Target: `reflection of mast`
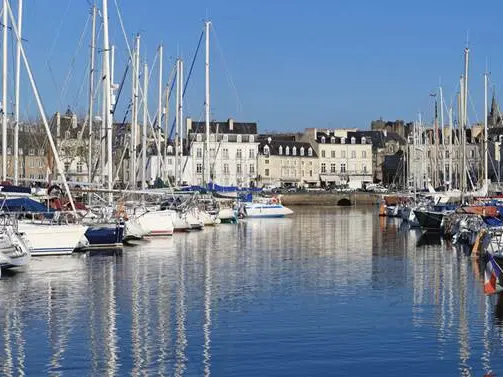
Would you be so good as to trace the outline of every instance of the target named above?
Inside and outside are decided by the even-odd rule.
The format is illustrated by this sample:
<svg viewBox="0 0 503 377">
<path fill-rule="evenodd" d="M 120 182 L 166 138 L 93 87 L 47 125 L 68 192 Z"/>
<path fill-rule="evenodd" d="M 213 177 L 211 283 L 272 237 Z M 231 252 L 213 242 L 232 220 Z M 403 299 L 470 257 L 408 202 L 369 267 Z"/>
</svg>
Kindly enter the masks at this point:
<svg viewBox="0 0 503 377">
<path fill-rule="evenodd" d="M 203 329 L 204 337 L 203 357 L 204 371 L 204 376 L 210 376 L 211 372 L 211 366 L 210 362 L 211 356 L 211 349 L 210 347 L 211 341 L 210 337 L 211 333 L 211 291 L 212 287 L 211 272 L 211 252 L 209 246 L 209 242 L 205 254 L 205 266 L 204 289 L 204 314 L 205 312 Z"/>
<path fill-rule="evenodd" d="M 156 334 L 158 338 L 159 346 L 158 366 L 159 365 L 158 375 L 161 376 L 169 375 L 166 369 L 166 362 L 168 358 L 168 349 L 170 337 L 170 309 L 169 305 L 170 303 L 168 279 L 167 280 L 163 274 L 166 269 L 164 262 L 166 258 L 162 258 L 159 264 L 159 275 L 157 283 L 158 291 L 157 293 L 158 297 L 158 328 Z"/>
<path fill-rule="evenodd" d="M 178 297 L 176 311 L 177 332 L 176 347 L 176 351 L 175 376 L 182 376 L 186 368 L 185 361 L 186 363 L 185 349 L 187 345 L 187 341 L 185 331 L 186 310 L 185 299 L 185 278 L 184 255 L 181 251 L 178 253 L 179 257 L 179 274 Z"/>
<path fill-rule="evenodd" d="M 2 371 L 4 376 L 13 376 L 13 363 L 11 346 L 10 333 L 11 324 L 10 323 L 10 314 L 8 310 L 5 311 L 4 333 L 4 345 L 5 359 L 3 362 L 3 367 Z"/>
<path fill-rule="evenodd" d="M 460 261 L 459 288 L 459 328 L 458 330 L 460 350 L 459 351 L 461 376 L 470 375 L 470 369 L 468 363 L 470 356 L 469 333 L 467 318 L 466 308 L 467 286 L 467 260 L 463 257 Z"/>
<path fill-rule="evenodd" d="M 22 321 L 20 317 L 20 310 L 17 306 L 18 302 L 14 310 L 13 326 L 15 341 L 17 348 L 17 375 L 21 376 L 25 376 L 24 368 L 25 370 L 24 359 L 25 361 L 24 344 L 25 342 L 23 336 L 23 326 Z"/>
<path fill-rule="evenodd" d="M 106 331 L 106 338 L 104 343 L 105 347 L 105 353 L 107 361 L 107 376 L 114 376 L 117 372 L 117 353 L 116 316 L 115 280 L 115 266 L 111 262 L 109 265 L 108 288 L 107 303 L 108 307 L 106 319 L 107 326 Z"/>
<path fill-rule="evenodd" d="M 138 300 L 139 298 L 139 272 L 138 270 L 140 261 L 138 260 L 133 263 L 134 269 L 132 281 L 132 327 L 131 327 L 133 362 L 132 376 L 139 376 L 142 368 L 142 364 L 140 344 L 140 329 L 139 327 L 140 317 Z"/>
<path fill-rule="evenodd" d="M 486 296 L 484 299 L 484 320 L 483 341 L 483 345 L 484 351 L 481 358 L 483 367 L 487 374 L 491 371 L 490 364 L 490 354 L 491 354 L 489 338 L 490 328 L 490 297 Z"/>
</svg>

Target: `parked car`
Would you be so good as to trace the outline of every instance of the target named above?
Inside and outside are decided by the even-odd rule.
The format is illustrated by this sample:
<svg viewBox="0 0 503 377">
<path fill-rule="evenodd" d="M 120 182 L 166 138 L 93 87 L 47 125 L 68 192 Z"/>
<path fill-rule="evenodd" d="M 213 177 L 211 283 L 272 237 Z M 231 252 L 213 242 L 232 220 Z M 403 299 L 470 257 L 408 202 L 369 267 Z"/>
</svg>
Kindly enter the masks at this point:
<svg viewBox="0 0 503 377">
<path fill-rule="evenodd" d="M 369 192 L 384 193 L 388 191 L 388 189 L 381 185 L 377 184 L 370 184 L 372 185 L 367 185 L 366 190 L 367 191 Z"/>
</svg>

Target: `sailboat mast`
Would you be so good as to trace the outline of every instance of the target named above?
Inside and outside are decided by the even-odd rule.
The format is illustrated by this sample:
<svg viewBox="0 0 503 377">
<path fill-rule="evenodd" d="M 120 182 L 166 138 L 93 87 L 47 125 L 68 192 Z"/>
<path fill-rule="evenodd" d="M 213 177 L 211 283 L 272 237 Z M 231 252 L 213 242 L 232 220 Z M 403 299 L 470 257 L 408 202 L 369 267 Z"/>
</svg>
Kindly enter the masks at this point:
<svg viewBox="0 0 503 377">
<path fill-rule="evenodd" d="M 453 112 L 452 105 L 449 109 L 448 115 L 449 121 L 449 157 L 448 162 L 449 170 L 449 174 L 448 178 L 449 182 L 449 189 L 452 189 L 453 185 L 453 165 L 452 161 L 453 149 L 453 137 L 454 139 L 453 132 Z"/>
<path fill-rule="evenodd" d="M 162 159 L 161 153 L 162 117 L 162 92 L 163 70 L 163 48 L 162 43 L 159 47 L 159 68 L 158 91 L 158 98 L 157 121 L 157 129 L 158 133 L 157 144 L 157 177 L 161 177 L 161 157 Z"/>
<path fill-rule="evenodd" d="M 8 62 L 7 39 L 8 23 L 7 12 L 8 0 L 3 0 L 3 15 L 2 19 L 3 27 L 3 60 L 2 87 L 2 179 L 4 182 L 7 178 L 7 80 Z"/>
<path fill-rule="evenodd" d="M 484 76 L 484 185 L 488 184 L 488 120 L 487 122 L 488 114 L 488 74 L 486 69 Z"/>
<path fill-rule="evenodd" d="M 132 114 L 131 134 L 130 147 L 130 185 L 134 190 L 137 186 L 137 163 L 136 165 L 138 137 L 137 135 L 138 127 L 138 89 L 139 67 L 140 38 L 140 35 L 137 35 L 135 41 L 135 50 L 133 54 L 132 61 Z"/>
<path fill-rule="evenodd" d="M 142 189 L 146 189 L 147 186 L 146 183 L 147 151 L 146 150 L 147 145 L 148 109 L 147 99 L 148 95 L 148 67 L 147 63 L 144 64 L 143 81 L 143 115 L 142 138 L 141 142 L 142 154 L 142 167 L 141 171 Z"/>
<path fill-rule="evenodd" d="M 180 58 L 178 58 L 176 62 L 176 98 L 175 105 L 176 109 L 175 116 L 175 167 L 175 186 L 179 184 L 180 177 L 179 174 L 179 165 L 182 163 L 179 159 L 180 153 L 179 148 L 180 150 L 180 141 L 179 137 L 180 133 L 180 93 L 181 89 L 180 80 Z"/>
<path fill-rule="evenodd" d="M 93 4 L 92 11 L 92 23 L 90 57 L 89 85 L 89 98 L 88 121 L 89 124 L 88 137 L 88 183 L 91 183 L 92 179 L 92 165 L 93 132 L 93 109 L 94 83 L 95 61 L 95 53 L 96 31 L 96 24 L 97 8 Z"/>
<path fill-rule="evenodd" d="M 110 59 L 109 34 L 108 25 L 108 7 L 107 0 L 103 0 L 103 50 L 104 48 L 103 55 L 104 86 L 105 108 L 105 117 L 107 148 L 107 188 L 109 191 L 108 200 L 108 204 L 112 206 L 113 199 L 113 195 L 111 191 L 112 187 L 113 177 L 112 145 L 112 125 L 113 121 L 112 117 L 111 96 L 111 82 Z"/>
<path fill-rule="evenodd" d="M 204 183 L 208 184 L 210 180 L 209 147 L 210 123 L 210 57 L 210 50 L 209 52 L 210 45 L 209 41 L 210 21 L 206 21 L 205 26 L 206 47 L 205 66 L 205 118 L 206 134 L 204 148 Z"/>
<path fill-rule="evenodd" d="M 463 138 L 462 142 L 463 156 L 463 189 L 462 191 L 466 190 L 466 175 L 467 171 L 466 160 L 466 133 L 468 125 L 467 111 L 468 95 L 468 75 L 469 53 L 469 49 L 467 46 L 465 49 L 465 60 L 464 85 L 463 90 L 464 88 L 463 103 Z"/>
<path fill-rule="evenodd" d="M 444 126 L 444 109 L 443 94 L 443 90 L 442 86 L 439 87 L 440 107 L 440 123 L 441 139 L 442 151 L 441 149 L 442 169 L 442 185 L 445 185 L 446 177 L 446 161 L 445 157 L 446 147 L 445 141 Z"/>
<path fill-rule="evenodd" d="M 16 58 L 15 85 L 15 117 L 14 140 L 14 184 L 17 186 L 19 177 L 19 158 L 18 154 L 19 148 L 19 123 L 20 101 L 20 74 L 21 52 L 21 47 L 19 42 L 17 43 Z M 18 10 L 17 17 L 18 24 L 17 26 L 21 37 L 22 30 L 22 16 L 23 0 L 18 0 Z"/>
<path fill-rule="evenodd" d="M 183 148 L 184 128 L 185 124 L 183 116 L 183 112 L 184 104 L 183 100 L 184 80 L 184 63 L 183 59 L 180 59 L 180 69 L 179 76 L 180 80 L 179 105 L 180 105 L 179 112 L 179 126 L 180 124 L 179 133 L 179 166 L 178 164 L 179 171 L 179 175 L 180 185 L 182 184 L 183 178 Z"/>
</svg>

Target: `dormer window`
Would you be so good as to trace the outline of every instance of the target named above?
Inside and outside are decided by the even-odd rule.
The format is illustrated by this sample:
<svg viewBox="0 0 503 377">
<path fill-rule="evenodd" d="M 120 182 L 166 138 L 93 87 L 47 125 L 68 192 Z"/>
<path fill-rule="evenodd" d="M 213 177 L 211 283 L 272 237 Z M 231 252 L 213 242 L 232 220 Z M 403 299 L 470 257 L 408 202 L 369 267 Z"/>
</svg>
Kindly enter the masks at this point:
<svg viewBox="0 0 503 377">
<path fill-rule="evenodd" d="M 363 137 L 361 139 L 361 144 L 366 144 L 366 139 L 367 138 Z"/>
<path fill-rule="evenodd" d="M 297 150 L 295 146 L 292 148 L 292 155 L 296 156 L 297 154 Z"/>
<path fill-rule="evenodd" d="M 196 140 L 197 142 L 201 142 L 202 140 L 202 135 L 201 134 L 197 134 L 196 136 Z"/>
<path fill-rule="evenodd" d="M 243 142 L 242 141 L 242 135 L 237 135 L 236 141 L 239 143 Z"/>
<path fill-rule="evenodd" d="M 343 137 L 341 139 L 341 144 L 345 144 L 346 143 L 346 139 L 347 138 Z"/>
<path fill-rule="evenodd" d="M 278 150 L 278 154 L 281 155 L 282 155 L 283 151 L 283 150 L 282 146 L 279 146 Z"/>
<path fill-rule="evenodd" d="M 223 142 L 228 142 L 228 136 L 229 135 L 225 134 L 223 136 Z"/>
<path fill-rule="evenodd" d="M 335 144 L 335 138 L 333 135 L 330 140 L 331 144 Z"/>
<path fill-rule="evenodd" d="M 305 153 L 304 147 L 301 147 L 300 150 L 300 156 L 304 156 L 304 151 Z"/>
<path fill-rule="evenodd" d="M 310 148 L 309 146 L 308 151 L 308 156 L 312 157 L 313 153 L 311 146 Z"/>
<path fill-rule="evenodd" d="M 215 142 L 216 136 L 215 134 L 210 134 L 209 139 L 210 142 Z"/>
<path fill-rule="evenodd" d="M 288 145 L 287 147 L 286 145 L 285 151 L 285 155 L 289 155 L 290 150 Z"/>
<path fill-rule="evenodd" d="M 270 137 L 267 138 L 268 143 L 269 145 L 272 141 L 272 138 Z"/>
<path fill-rule="evenodd" d="M 252 143 L 254 142 L 254 135 L 249 135 L 249 142 Z"/>
<path fill-rule="evenodd" d="M 264 155 L 269 155 L 270 153 L 270 151 L 269 146 L 265 145 L 263 149 Z"/>
<path fill-rule="evenodd" d="M 355 144 L 356 142 L 356 138 L 355 137 L 351 137 L 351 144 Z"/>
<path fill-rule="evenodd" d="M 173 148 L 170 144 L 167 148 L 167 152 L 168 154 L 172 154 L 173 152 Z"/>
<path fill-rule="evenodd" d="M 325 144 L 326 140 L 325 136 L 322 136 L 321 139 L 321 143 L 324 144 Z"/>
</svg>

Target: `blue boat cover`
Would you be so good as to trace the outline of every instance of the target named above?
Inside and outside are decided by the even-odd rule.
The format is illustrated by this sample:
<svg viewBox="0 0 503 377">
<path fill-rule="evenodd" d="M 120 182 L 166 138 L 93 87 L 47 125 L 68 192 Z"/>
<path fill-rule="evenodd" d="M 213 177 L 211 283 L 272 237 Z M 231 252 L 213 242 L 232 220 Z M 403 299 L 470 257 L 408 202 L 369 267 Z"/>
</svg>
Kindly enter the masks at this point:
<svg viewBox="0 0 503 377">
<path fill-rule="evenodd" d="M 490 226 L 494 226 L 494 227 L 503 225 L 503 221 L 500 219 L 492 217 L 487 217 L 483 219 L 486 224 Z"/>
<path fill-rule="evenodd" d="M 32 199 L 26 197 L 24 198 L 20 198 L 6 199 L 3 203 L 2 209 L 5 211 L 14 212 L 21 212 L 44 213 L 53 213 L 54 211 L 53 209 L 49 208 L 45 205 Z"/>
</svg>

